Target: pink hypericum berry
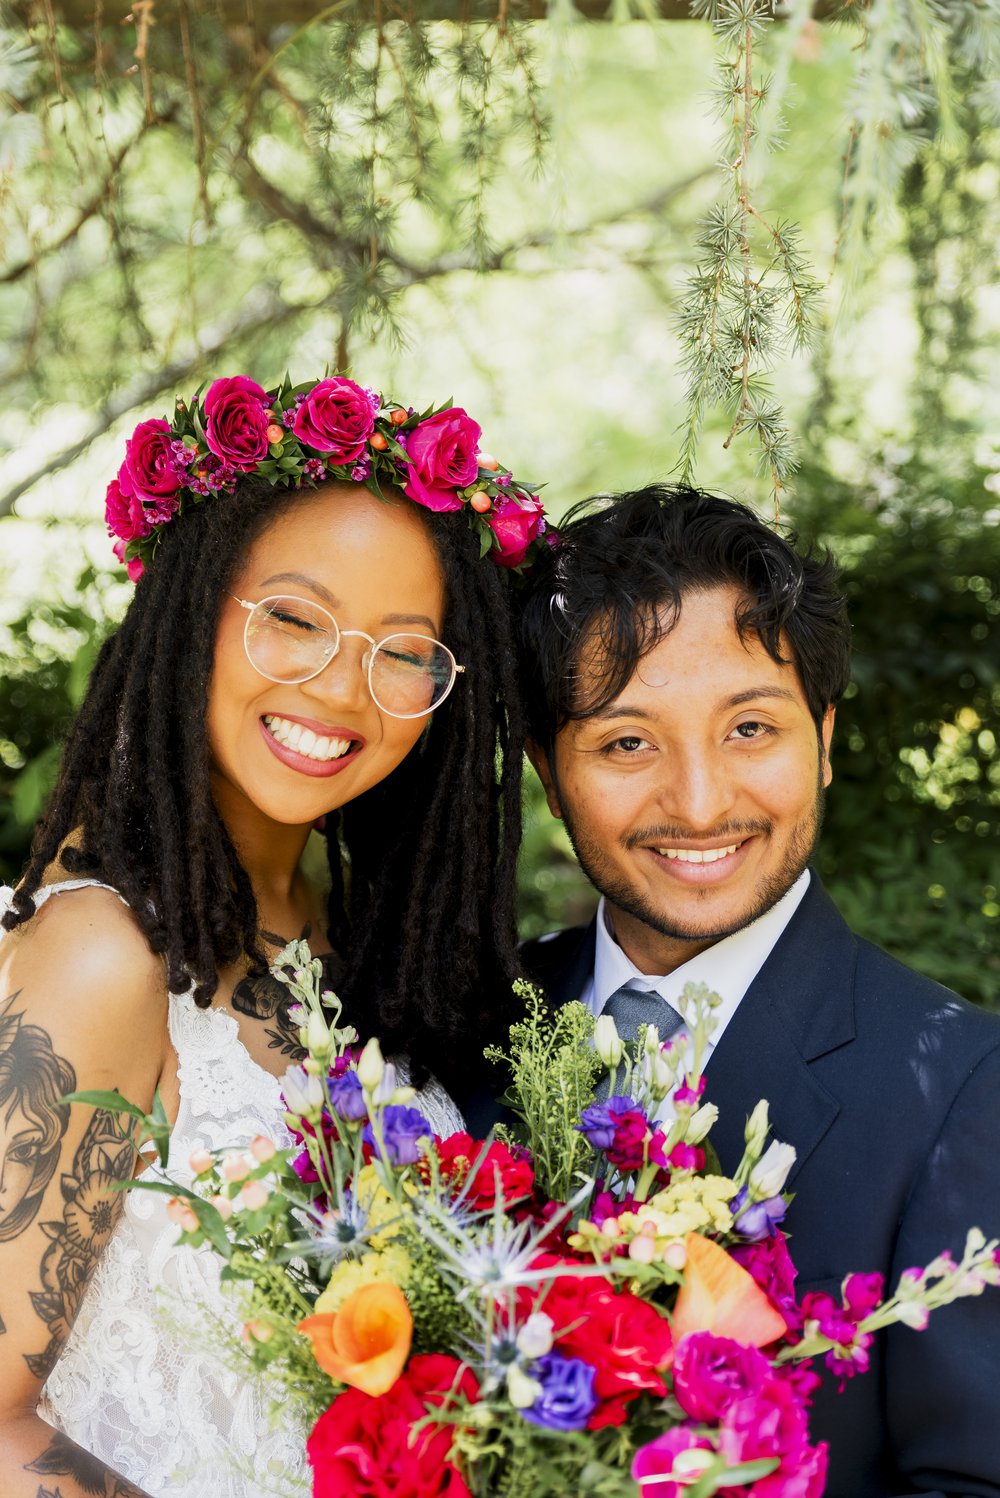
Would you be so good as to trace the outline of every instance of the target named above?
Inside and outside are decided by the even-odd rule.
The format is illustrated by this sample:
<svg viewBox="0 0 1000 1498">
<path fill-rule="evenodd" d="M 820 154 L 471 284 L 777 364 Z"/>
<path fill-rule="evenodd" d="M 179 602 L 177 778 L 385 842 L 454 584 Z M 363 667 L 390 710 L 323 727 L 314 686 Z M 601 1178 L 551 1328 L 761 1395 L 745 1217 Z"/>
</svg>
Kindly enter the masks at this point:
<svg viewBox="0 0 1000 1498">
<path fill-rule="evenodd" d="M 271 1193 L 266 1184 L 258 1179 L 247 1182 L 242 1191 L 243 1202 L 247 1209 L 254 1211 L 259 1210 L 265 1206 Z"/>
<path fill-rule="evenodd" d="M 273 1328 L 259 1320 L 251 1320 L 244 1324 L 243 1331 L 243 1339 L 248 1345 L 253 1342 L 267 1343 L 273 1335 Z"/>
<path fill-rule="evenodd" d="M 238 1182 L 243 1180 L 249 1175 L 252 1168 L 252 1163 L 245 1155 L 233 1154 L 227 1157 L 222 1165 L 222 1174 L 228 1182 Z"/>
<path fill-rule="evenodd" d="M 212 1168 L 213 1160 L 211 1153 L 207 1149 L 201 1148 L 194 1150 L 189 1158 L 189 1167 L 194 1175 L 202 1175 Z"/>
<path fill-rule="evenodd" d="M 230 1219 L 233 1213 L 233 1205 L 230 1199 L 221 1195 L 217 1195 L 210 1198 L 211 1204 L 215 1208 L 224 1221 Z"/>
<path fill-rule="evenodd" d="M 273 1140 L 263 1135 L 259 1135 L 254 1138 L 249 1146 L 250 1152 L 258 1163 L 264 1163 L 272 1159 L 277 1151 Z"/>
<path fill-rule="evenodd" d="M 183 1199 L 172 1197 L 168 1202 L 166 1211 L 169 1219 L 180 1227 L 186 1232 L 196 1232 L 199 1226 L 197 1217 L 191 1207 Z"/>
</svg>

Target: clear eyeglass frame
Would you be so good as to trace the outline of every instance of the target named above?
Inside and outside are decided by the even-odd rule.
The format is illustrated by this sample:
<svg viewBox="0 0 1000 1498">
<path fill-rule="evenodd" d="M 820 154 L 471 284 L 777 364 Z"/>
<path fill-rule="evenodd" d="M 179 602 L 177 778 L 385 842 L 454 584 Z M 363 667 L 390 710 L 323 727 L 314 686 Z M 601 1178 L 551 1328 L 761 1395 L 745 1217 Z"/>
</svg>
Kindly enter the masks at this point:
<svg viewBox="0 0 1000 1498">
<path fill-rule="evenodd" d="M 397 632 L 377 641 L 365 631 L 341 628 L 332 614 L 321 605 L 293 594 L 277 594 L 253 601 L 229 594 L 247 613 L 243 634 L 244 649 L 251 666 L 265 679 L 288 685 L 299 684 L 315 679 L 339 653 L 341 640 L 346 637 L 360 637 L 367 641 L 370 648 L 363 653 L 361 665 L 366 674 L 369 692 L 378 709 L 392 717 L 402 719 L 415 719 L 426 716 L 438 709 L 451 693 L 458 675 L 465 672 L 466 667 L 458 663 L 452 651 L 440 641 L 424 636 L 416 636 L 411 632 Z M 328 634 L 334 643 L 316 667 L 300 675 L 278 677 L 263 669 L 254 656 L 249 642 L 255 613 L 281 601 L 303 605 L 329 621 Z M 443 690 L 428 707 L 409 713 L 397 712 L 380 701 L 373 684 L 373 672 L 378 651 L 395 640 L 418 638 L 437 648 L 451 665 L 450 679 Z"/>
</svg>

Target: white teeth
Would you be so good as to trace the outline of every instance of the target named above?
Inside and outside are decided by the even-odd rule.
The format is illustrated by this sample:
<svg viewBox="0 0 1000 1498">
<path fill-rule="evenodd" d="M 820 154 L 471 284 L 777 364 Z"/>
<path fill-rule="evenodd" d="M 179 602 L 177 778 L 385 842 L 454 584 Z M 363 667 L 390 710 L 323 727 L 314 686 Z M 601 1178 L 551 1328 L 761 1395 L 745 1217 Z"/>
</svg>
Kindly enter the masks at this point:
<svg viewBox="0 0 1000 1498">
<path fill-rule="evenodd" d="M 263 720 L 269 731 L 280 743 L 313 760 L 324 762 L 343 757 L 350 749 L 354 740 L 347 738 L 320 736 L 300 724 L 272 715 L 266 715 Z"/>
<path fill-rule="evenodd" d="M 660 848 L 656 850 L 660 855 L 672 860 L 693 863 L 711 863 L 735 853 L 739 844 L 723 848 L 702 850 L 669 848 Z"/>
</svg>

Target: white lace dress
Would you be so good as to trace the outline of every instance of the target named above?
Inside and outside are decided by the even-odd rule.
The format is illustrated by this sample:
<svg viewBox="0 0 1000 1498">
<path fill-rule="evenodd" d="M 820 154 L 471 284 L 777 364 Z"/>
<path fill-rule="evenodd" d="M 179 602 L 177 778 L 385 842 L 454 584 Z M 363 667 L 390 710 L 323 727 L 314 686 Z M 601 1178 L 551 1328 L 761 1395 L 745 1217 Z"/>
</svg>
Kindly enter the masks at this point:
<svg viewBox="0 0 1000 1498">
<path fill-rule="evenodd" d="M 212 1343 L 212 1325 L 238 1326 L 237 1313 L 219 1278 L 220 1260 L 209 1250 L 177 1246 L 178 1229 L 167 1219 L 163 1194 L 133 1190 L 85 1294 L 73 1331 L 43 1390 L 39 1414 L 155 1498 L 307 1498 L 310 1488 L 304 1453 L 306 1432 L 273 1408 L 281 1393 L 230 1362 Z M 187 993 L 169 997 L 169 1034 L 178 1058 L 180 1106 L 171 1137 L 167 1173 L 173 1181 L 191 1182 L 188 1159 L 195 1148 L 245 1147 L 256 1134 L 266 1134 L 281 1147 L 291 1142 L 282 1120 L 279 1081 L 255 1062 L 240 1040 L 236 1020 L 218 1009 L 199 1009 Z M 439 1084 L 431 1083 L 416 1100 L 436 1133 L 447 1134 L 463 1127 L 460 1113 Z M 75 879 L 46 887 L 36 895 L 36 905 L 53 894 L 99 883 Z M 0 916 L 9 906 L 12 891 L 0 886 Z"/>
</svg>

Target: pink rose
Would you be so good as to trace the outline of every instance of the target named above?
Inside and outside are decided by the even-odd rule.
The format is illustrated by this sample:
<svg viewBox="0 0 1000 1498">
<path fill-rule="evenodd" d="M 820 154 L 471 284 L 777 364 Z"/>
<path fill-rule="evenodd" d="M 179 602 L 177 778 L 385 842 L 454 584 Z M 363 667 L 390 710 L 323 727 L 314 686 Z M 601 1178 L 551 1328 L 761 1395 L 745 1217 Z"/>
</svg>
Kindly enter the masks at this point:
<svg viewBox="0 0 1000 1498">
<path fill-rule="evenodd" d="M 176 506 L 171 498 L 181 486 L 182 479 L 174 467 L 169 423 L 163 419 L 150 419 L 138 425 L 126 443 L 126 456 L 117 478 L 124 494 L 135 496 L 141 501 L 167 507 L 171 513 Z"/>
<path fill-rule="evenodd" d="M 879 1272 L 865 1273 L 854 1273 L 848 1276 L 843 1285 L 843 1298 L 845 1306 L 854 1320 L 860 1321 L 870 1314 L 881 1301 L 884 1288 L 884 1278 Z"/>
<path fill-rule="evenodd" d="M 478 447 L 481 429 L 462 408 L 456 407 L 430 417 L 420 423 L 410 435 L 407 450 L 411 461 L 406 470 L 405 495 L 435 512 L 452 511 L 461 508 L 461 501 L 454 491 L 473 483 L 478 476 Z"/>
<path fill-rule="evenodd" d="M 301 442 L 323 454 L 334 464 L 354 463 L 363 455 L 366 443 L 374 430 L 377 407 L 370 393 L 348 378 L 335 377 L 319 382 L 306 396 L 296 411 L 293 427 L 294 434 Z"/>
<path fill-rule="evenodd" d="M 652 1442 L 638 1449 L 632 1462 L 631 1475 L 639 1483 L 646 1482 L 659 1498 L 684 1498 L 690 1487 L 690 1478 L 682 1478 L 675 1482 L 666 1481 L 672 1476 L 676 1456 L 699 1449 L 710 1453 L 713 1449 L 708 1441 L 683 1426 L 678 1426 L 669 1430 Z"/>
<path fill-rule="evenodd" d="M 674 1392 L 685 1413 L 700 1423 L 717 1423 L 734 1402 L 757 1394 L 770 1375 L 770 1365 L 757 1349 L 709 1332 L 695 1332 L 683 1338 L 676 1349 L 674 1367 Z"/>
<path fill-rule="evenodd" d="M 528 496 L 521 498 L 508 494 L 497 500 L 488 516 L 488 522 L 500 544 L 500 551 L 492 550 L 491 555 L 498 564 L 510 568 L 515 568 L 524 561 L 529 547 L 539 534 L 544 518 L 543 507 L 537 496 Z"/>
<path fill-rule="evenodd" d="M 813 1447 L 809 1444 L 806 1416 L 795 1385 L 784 1379 L 770 1376 L 756 1393 L 733 1403 L 724 1414 L 719 1434 L 719 1449 L 732 1464 L 762 1458 L 779 1458 L 778 1468 L 753 1486 L 754 1498 L 821 1498 L 825 1482 L 828 1449 L 823 1445 Z"/>
<path fill-rule="evenodd" d="M 126 560 L 127 540 L 119 539 L 114 545 L 112 549 L 119 562 L 125 565 L 129 579 L 133 584 L 137 583 L 144 574 L 145 568 L 142 558 L 136 557 Z"/>
<path fill-rule="evenodd" d="M 205 434 L 207 445 L 216 456 L 244 471 L 249 471 L 268 454 L 267 429 L 271 421 L 267 393 L 257 384 L 243 375 L 215 380 L 205 396 L 206 425 Z"/>
<path fill-rule="evenodd" d="M 108 484 L 105 506 L 105 519 L 110 535 L 120 538 L 122 550 L 116 545 L 113 551 L 123 561 L 124 545 L 135 538 L 143 538 L 149 534 L 151 527 L 144 510 L 141 499 L 133 492 L 124 491 L 119 479 L 114 479 Z"/>
</svg>

